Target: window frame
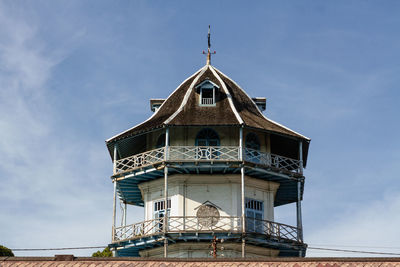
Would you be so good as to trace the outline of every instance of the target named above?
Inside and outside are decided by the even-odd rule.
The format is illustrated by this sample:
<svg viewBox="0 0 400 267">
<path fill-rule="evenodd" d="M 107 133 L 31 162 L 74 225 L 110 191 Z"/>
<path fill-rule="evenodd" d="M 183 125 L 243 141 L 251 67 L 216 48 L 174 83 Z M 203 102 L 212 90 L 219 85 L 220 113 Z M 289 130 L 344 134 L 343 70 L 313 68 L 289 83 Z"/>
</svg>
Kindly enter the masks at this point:
<svg viewBox="0 0 400 267">
<path fill-rule="evenodd" d="M 196 90 L 198 87 L 200 92 L 199 97 L 199 106 L 208 107 L 216 106 L 216 89 L 219 89 L 219 86 L 211 81 L 207 79 L 196 86 Z M 212 104 L 203 104 L 203 90 L 212 90 Z M 211 99 L 211 98 L 207 98 L 207 99 Z"/>
<path fill-rule="evenodd" d="M 264 201 L 259 200 L 246 197 L 245 202 L 246 227 L 246 231 L 252 232 L 261 233 L 263 232 L 263 228 L 264 212 Z"/>
</svg>

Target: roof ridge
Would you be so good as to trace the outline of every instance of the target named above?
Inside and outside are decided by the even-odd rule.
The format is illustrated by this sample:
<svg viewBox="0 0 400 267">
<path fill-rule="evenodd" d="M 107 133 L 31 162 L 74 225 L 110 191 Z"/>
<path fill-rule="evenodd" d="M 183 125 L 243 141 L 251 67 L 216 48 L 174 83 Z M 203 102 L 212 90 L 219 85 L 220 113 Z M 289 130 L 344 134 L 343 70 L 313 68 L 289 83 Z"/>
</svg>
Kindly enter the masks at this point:
<svg viewBox="0 0 400 267">
<path fill-rule="evenodd" d="M 310 140 L 312 140 L 311 139 L 289 128 L 277 122 L 266 117 L 259 109 L 252 99 L 246 92 L 246 91 L 241 88 L 235 81 L 221 71 L 214 67 L 213 68 L 226 78 L 228 79 L 242 91 L 246 96 L 252 100 L 251 102 L 252 102 L 255 107 L 257 111 L 262 117 L 268 121 L 281 127 L 295 134 L 300 136 L 305 139 Z"/>
<path fill-rule="evenodd" d="M 213 73 L 219 81 L 227 96 L 228 101 L 233 113 L 234 113 L 236 118 L 240 124 L 244 124 L 244 122 L 240 115 L 239 114 L 234 104 L 233 105 L 232 97 L 227 88 L 224 81 L 221 78 L 214 68 L 214 67 L 210 65 L 210 68 Z"/>
<path fill-rule="evenodd" d="M 122 132 L 117 134 L 112 137 L 107 139 L 105 142 L 107 143 L 113 139 L 121 135 L 126 133 L 135 128 L 145 123 L 150 120 L 160 111 L 163 106 L 167 101 L 182 85 L 193 77 L 197 75 L 200 71 L 204 69 L 204 67 L 202 67 L 189 77 L 182 82 L 173 92 L 169 94 L 169 95 L 158 109 L 146 120 Z"/>
<path fill-rule="evenodd" d="M 181 103 L 178 109 L 162 123 L 167 124 L 172 120 L 182 111 L 184 107 L 187 103 L 191 92 L 194 86 L 197 82 L 198 80 L 204 73 L 209 67 L 211 65 L 205 65 L 200 71 L 196 77 L 192 82 L 190 86 L 187 90 Z M 191 78 L 195 75 L 193 75 L 189 78 Z"/>
</svg>

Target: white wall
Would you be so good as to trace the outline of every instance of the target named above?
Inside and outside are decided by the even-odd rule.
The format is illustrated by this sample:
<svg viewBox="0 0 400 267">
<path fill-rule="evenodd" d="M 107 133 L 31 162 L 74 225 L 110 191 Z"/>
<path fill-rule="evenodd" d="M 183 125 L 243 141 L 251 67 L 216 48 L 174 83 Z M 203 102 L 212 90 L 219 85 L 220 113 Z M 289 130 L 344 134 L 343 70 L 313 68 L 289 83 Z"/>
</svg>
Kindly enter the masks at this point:
<svg viewBox="0 0 400 267">
<path fill-rule="evenodd" d="M 197 209 L 203 202 L 210 201 L 219 208 L 220 216 L 241 216 L 240 175 L 172 175 L 168 177 L 168 195 L 171 200 L 171 216 L 196 216 Z M 274 221 L 274 198 L 279 184 L 272 182 L 255 179 L 245 176 L 245 197 L 250 198 L 264 202 L 264 219 Z M 150 220 L 154 218 L 154 202 L 160 200 L 164 200 L 164 178 L 153 181 L 139 184 L 145 204 L 145 220 Z"/>
</svg>

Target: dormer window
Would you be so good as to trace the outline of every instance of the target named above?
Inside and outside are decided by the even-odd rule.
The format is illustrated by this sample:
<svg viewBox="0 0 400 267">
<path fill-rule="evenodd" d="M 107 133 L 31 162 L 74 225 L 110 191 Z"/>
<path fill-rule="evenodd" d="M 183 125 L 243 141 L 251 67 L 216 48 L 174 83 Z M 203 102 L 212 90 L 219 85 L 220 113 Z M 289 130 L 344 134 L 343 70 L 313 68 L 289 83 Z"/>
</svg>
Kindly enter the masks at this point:
<svg viewBox="0 0 400 267">
<path fill-rule="evenodd" d="M 220 87 L 217 85 L 209 80 L 205 80 L 198 85 L 196 87 L 199 91 L 200 96 L 199 99 L 199 105 L 202 106 L 215 106 L 216 104 L 216 90 Z"/>
</svg>

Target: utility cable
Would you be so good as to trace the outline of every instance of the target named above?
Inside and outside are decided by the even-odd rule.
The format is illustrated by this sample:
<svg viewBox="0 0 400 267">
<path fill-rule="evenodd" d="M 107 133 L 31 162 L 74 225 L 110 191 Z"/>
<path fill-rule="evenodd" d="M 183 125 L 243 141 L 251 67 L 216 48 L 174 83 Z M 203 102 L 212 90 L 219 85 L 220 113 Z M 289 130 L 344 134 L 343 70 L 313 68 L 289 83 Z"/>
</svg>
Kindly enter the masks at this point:
<svg viewBox="0 0 400 267">
<path fill-rule="evenodd" d="M 91 247 L 78 247 L 60 248 L 22 248 L 10 249 L 13 251 L 40 251 L 57 250 L 69 250 L 86 249 L 92 249 L 101 248 L 105 248 L 108 246 L 95 246 Z"/>
<path fill-rule="evenodd" d="M 329 248 L 311 247 L 307 247 L 307 249 L 321 250 L 337 252 L 344 252 L 357 253 L 372 254 L 381 255 L 385 255 L 400 256 L 400 253 L 381 252 L 371 251 L 361 251 L 355 250 L 337 249 Z"/>
<path fill-rule="evenodd" d="M 335 252 L 340 252 L 357 253 L 370 254 L 383 255 L 400 256 L 400 253 L 382 252 L 373 251 L 355 250 L 340 249 L 334 248 L 313 247 L 307 247 L 307 249 L 318 250 L 330 251 Z M 89 246 L 87 247 L 73 247 L 53 248 L 15 248 L 10 250 L 15 251 L 43 251 L 62 250 L 69 250 L 88 249 L 92 249 L 105 248 L 108 246 Z"/>
</svg>

